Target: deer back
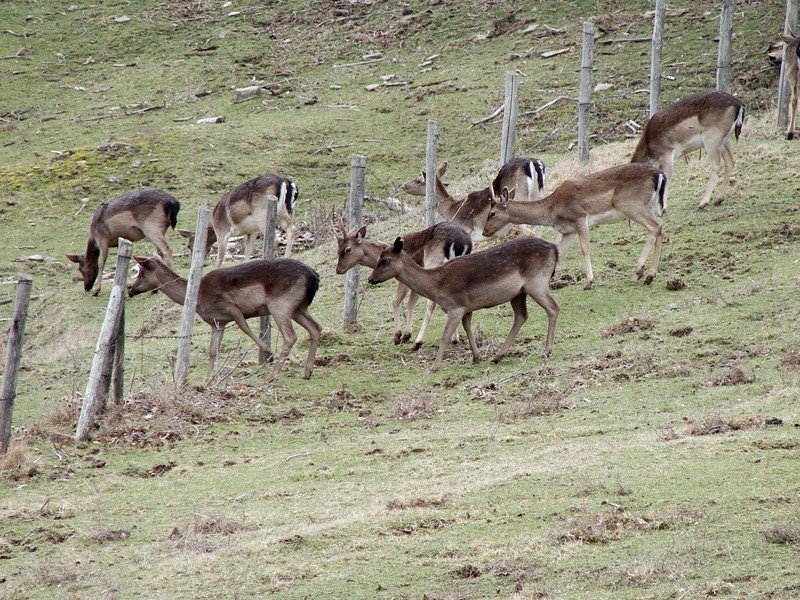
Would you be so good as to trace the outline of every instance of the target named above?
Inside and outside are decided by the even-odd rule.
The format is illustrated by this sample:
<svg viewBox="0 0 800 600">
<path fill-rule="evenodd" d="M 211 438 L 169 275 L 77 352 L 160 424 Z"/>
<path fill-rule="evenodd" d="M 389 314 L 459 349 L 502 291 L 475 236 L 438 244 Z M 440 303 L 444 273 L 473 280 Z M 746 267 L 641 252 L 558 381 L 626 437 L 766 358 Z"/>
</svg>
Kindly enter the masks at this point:
<svg viewBox="0 0 800 600">
<path fill-rule="evenodd" d="M 95 212 L 90 227 L 90 237 L 95 239 L 101 245 L 116 247 L 120 236 L 135 243 L 144 238 L 146 229 L 158 230 L 163 233 L 169 228 L 175 228 L 180 207 L 179 201 L 170 194 L 160 189 L 144 189 L 128 193 L 101 204 Z"/>
<path fill-rule="evenodd" d="M 493 181 L 491 187 L 494 198 L 498 198 L 504 188 L 512 189 L 516 187 L 516 199 L 521 200 L 537 201 L 541 198 L 544 185 L 545 173 L 545 166 L 540 160 L 533 158 L 514 158 L 504 164 Z"/>
<path fill-rule="evenodd" d="M 201 279 L 197 312 L 208 324 L 214 321 L 225 322 L 232 321 L 237 310 L 246 318 L 275 314 L 277 319 L 282 315 L 292 315 L 301 307 L 307 307 L 312 303 L 319 288 L 320 276 L 315 270 L 303 263 L 294 259 L 277 258 L 273 259 L 255 259 L 242 264 L 210 271 Z"/>
<path fill-rule="evenodd" d="M 726 139 L 732 132 L 738 140 L 745 115 L 744 105 L 734 96 L 724 92 L 716 91 L 692 95 L 678 101 L 652 116 L 645 127 L 630 162 L 649 162 L 658 166 L 667 152 L 675 152 L 675 159 L 683 154 L 703 147 L 703 135 L 710 129 L 718 130 L 720 140 Z"/>
<path fill-rule="evenodd" d="M 245 182 L 222 196 L 215 207 L 212 217 L 212 224 L 219 238 L 222 233 L 231 230 L 231 235 L 246 235 L 263 231 L 265 226 L 267 201 L 270 196 L 277 199 L 278 225 L 285 228 L 287 222 L 291 217 L 298 194 L 297 185 L 287 178 L 276 174 L 267 174 Z"/>
</svg>

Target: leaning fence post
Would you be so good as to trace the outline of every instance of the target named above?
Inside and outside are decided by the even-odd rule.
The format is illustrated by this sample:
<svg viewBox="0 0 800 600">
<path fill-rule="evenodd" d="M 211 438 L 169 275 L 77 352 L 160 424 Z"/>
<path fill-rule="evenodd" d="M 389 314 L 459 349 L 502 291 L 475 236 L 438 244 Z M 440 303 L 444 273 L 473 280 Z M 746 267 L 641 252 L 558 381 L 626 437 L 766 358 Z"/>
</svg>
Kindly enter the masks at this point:
<svg viewBox="0 0 800 600">
<path fill-rule="evenodd" d="M 426 188 L 425 211 L 425 219 L 426 227 L 430 227 L 434 225 L 436 221 L 436 187 L 435 183 L 436 171 L 436 151 L 439 134 L 437 128 L 437 122 L 434 120 L 429 120 L 427 126 L 426 155 Z"/>
<path fill-rule="evenodd" d="M 199 207 L 192 256 L 192 260 L 183 307 L 179 341 L 174 373 L 175 387 L 182 387 L 187 383 L 191 349 L 191 339 L 193 330 L 197 300 L 205 255 L 209 210 L 204 207 Z M 219 252 L 224 252 L 225 248 L 219 248 Z"/>
<path fill-rule="evenodd" d="M 360 228 L 363 224 L 363 204 L 365 192 L 365 182 L 366 160 L 364 156 L 358 155 L 351 155 L 351 180 L 348 213 L 349 228 Z M 357 319 L 357 301 L 360 282 L 360 266 L 356 265 L 347 272 L 345 280 L 344 314 L 343 319 L 346 328 L 355 326 Z"/>
<path fill-rule="evenodd" d="M 777 110 L 777 123 L 779 130 L 785 130 L 788 124 L 788 111 L 791 93 L 788 79 L 786 75 L 786 65 L 787 61 L 782 60 L 781 65 L 778 91 Z M 784 34 L 789 35 L 795 35 L 798 17 L 798 0 L 787 0 L 784 29 Z M 785 54 L 787 45 L 783 42 L 783 49 Z"/>
<path fill-rule="evenodd" d="M 654 23 L 651 47 L 650 97 L 649 106 L 649 114 L 651 118 L 659 110 L 660 106 L 661 77 L 662 71 L 662 54 L 664 23 L 666 7 L 666 0 L 656 0 L 655 5 Z"/>
<path fill-rule="evenodd" d="M 0 454 L 7 453 L 10 441 L 13 410 L 13 406 L 16 395 L 16 388 L 22 353 L 22 348 L 29 301 L 31 296 L 32 278 L 26 275 L 20 275 L 17 284 L 14 311 L 9 332 L 7 355 L 2 387 L 0 391 Z"/>
<path fill-rule="evenodd" d="M 127 283 L 128 267 L 132 251 L 132 242 L 119 237 L 117 265 L 113 287 L 109 299 L 105 317 L 97 342 L 89 378 L 85 392 L 74 439 L 78 441 L 85 441 L 94 422 L 98 411 L 106 402 L 112 375 L 114 356 L 120 318 L 124 311 Z"/>
<path fill-rule="evenodd" d="M 516 144 L 516 127 L 518 112 L 518 93 L 520 76 L 518 71 L 508 71 L 505 76 L 505 95 L 502 125 L 500 156 L 500 167 L 514 157 Z"/>
<path fill-rule="evenodd" d="M 277 200 L 273 198 L 268 198 L 266 206 L 266 223 L 264 237 L 264 245 L 262 257 L 265 259 L 274 259 L 276 255 L 275 245 L 275 233 L 277 214 Z M 269 315 L 260 317 L 260 339 L 266 343 L 268 349 L 265 351 L 259 348 L 259 360 L 260 364 L 265 364 L 273 354 L 269 349 L 271 345 L 271 329 Z"/>
<path fill-rule="evenodd" d="M 594 31 L 592 22 L 587 21 L 583 22 L 583 38 L 580 83 L 578 111 L 578 138 L 577 159 L 580 164 L 585 164 L 589 158 L 589 141 L 590 135 L 589 124 L 591 100 L 592 71 Z"/>
<path fill-rule="evenodd" d="M 716 87 L 717 91 L 727 92 L 731 92 L 731 49 L 733 26 L 733 18 L 736 4 L 736 0 L 723 0 L 720 19 Z"/>
</svg>

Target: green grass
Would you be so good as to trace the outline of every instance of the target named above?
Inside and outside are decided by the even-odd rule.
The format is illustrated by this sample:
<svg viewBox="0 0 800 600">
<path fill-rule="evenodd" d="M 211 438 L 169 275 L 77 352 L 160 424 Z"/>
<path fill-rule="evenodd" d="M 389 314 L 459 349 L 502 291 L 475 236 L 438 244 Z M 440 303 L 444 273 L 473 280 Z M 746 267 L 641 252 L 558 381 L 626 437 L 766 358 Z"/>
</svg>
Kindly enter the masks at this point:
<svg viewBox="0 0 800 600">
<path fill-rule="evenodd" d="M 343 278 L 335 274 L 333 230 L 346 206 L 352 153 L 367 156 L 368 236 L 386 241 L 423 225 L 421 213 L 392 214 L 381 201 L 423 167 L 427 119 L 439 123 L 438 159 L 449 161 L 448 184 L 454 194 L 486 186 L 496 170 L 500 120 L 472 126 L 502 104 L 504 71 L 521 70 L 520 111 L 530 111 L 561 95 L 576 98 L 582 20 L 593 18 L 597 32 L 594 81 L 614 86 L 593 95 L 591 171 L 628 161 L 636 137 L 626 123 L 646 121 L 649 48 L 643 43 L 601 41 L 649 36 L 651 2 L 459 3 L 323 3 L 277 2 L 109 3 L 71 8 L 48 1 L 1 4 L 0 56 L 24 55 L 0 60 L 0 284 L 0 299 L 11 299 L 19 272 L 35 280 L 14 414 L 14 444 L 0 479 L 0 596 L 11 598 L 516 598 L 796 598 L 800 585 L 796 569 L 800 531 L 797 422 L 800 367 L 797 174 L 800 162 L 773 124 L 776 73 L 763 52 L 784 24 L 780 2 L 737 3 L 733 91 L 746 102 L 750 115 L 736 148 L 736 180 L 724 205 L 696 210 L 707 178 L 706 157 L 693 156 L 677 165 L 664 220 L 668 237 L 657 279 L 648 287 L 635 279 L 635 262 L 645 238 L 640 227 L 621 223 L 591 231 L 595 289 L 583 291 L 583 260 L 576 245 L 556 271 L 560 312 L 553 354 L 544 361 L 545 313 L 535 304 L 507 359 L 473 365 L 465 342 L 448 348 L 440 372 L 429 373 L 445 320 L 437 313 L 421 352 L 392 344 L 391 283 L 369 287 L 363 269 L 357 330 L 342 327 Z M 266 172 L 285 172 L 301 187 L 297 221 L 314 242 L 297 256 L 322 273 L 322 287 L 310 310 L 325 330 L 312 379 L 301 380 L 308 339 L 303 332 L 277 384 L 268 387 L 252 341 L 230 327 L 220 355 L 229 377 L 203 388 L 209 333 L 196 323 L 189 387 L 177 392 L 171 383 L 181 308 L 159 295 L 142 295 L 127 303 L 125 406 L 109 408 L 86 444 L 71 441 L 110 287 L 95 299 L 85 293 L 64 253 L 83 251 L 92 210 L 100 201 L 142 186 L 163 187 L 182 200 L 179 227 L 192 229 L 196 211 L 241 181 Z M 714 85 L 719 2 L 700 1 L 666 21 L 664 103 Z M 581 170 L 573 163 L 574 105 L 563 101 L 538 116 L 519 119 L 517 154 L 542 157 L 548 168 L 547 190 Z M 486 359 L 499 348 L 512 322 L 510 306 L 476 312 L 473 326 Z M 234 103 L 234 90 L 258 82 L 270 89 L 251 101 Z M 171 235 L 178 271 L 188 272 L 189 256 L 177 235 Z M 388 76 L 407 85 L 365 90 Z M 201 126 L 195 120 L 219 114 L 225 123 Z M 14 307 L 0 303 L 0 323 L 7 324 Z M 539 54 L 562 47 L 571 51 L 546 60 Z M 347 67 L 377 53 L 383 61 Z"/>
</svg>

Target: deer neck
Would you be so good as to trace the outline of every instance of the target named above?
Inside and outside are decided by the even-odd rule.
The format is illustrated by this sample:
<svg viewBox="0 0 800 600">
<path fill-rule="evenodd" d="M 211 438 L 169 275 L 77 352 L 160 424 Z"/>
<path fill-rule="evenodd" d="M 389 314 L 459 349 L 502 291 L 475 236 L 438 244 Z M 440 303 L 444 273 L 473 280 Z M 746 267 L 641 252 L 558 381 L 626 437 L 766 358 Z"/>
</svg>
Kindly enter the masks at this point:
<svg viewBox="0 0 800 600">
<path fill-rule="evenodd" d="M 188 282 L 187 279 L 182 277 L 164 265 L 162 265 L 158 275 L 159 285 L 158 289 L 174 302 L 184 305 Z"/>
<path fill-rule="evenodd" d="M 511 201 L 507 203 L 507 212 L 511 222 L 518 223 L 524 223 L 534 225 L 552 226 L 553 222 L 552 213 L 552 209 L 553 201 L 552 196 L 550 196 L 540 201 L 533 202 Z"/>
<path fill-rule="evenodd" d="M 402 264 L 402 268 L 396 276 L 396 279 L 417 293 L 429 299 L 436 300 L 437 296 L 437 291 L 440 287 L 438 273 L 438 268 L 429 269 L 425 269 L 420 266 L 406 253 L 401 256 Z"/>
<path fill-rule="evenodd" d="M 363 257 L 359 263 L 365 266 L 374 269 L 377 265 L 381 252 L 388 246 L 365 240 L 361 241 L 361 246 L 363 253 Z"/>
</svg>

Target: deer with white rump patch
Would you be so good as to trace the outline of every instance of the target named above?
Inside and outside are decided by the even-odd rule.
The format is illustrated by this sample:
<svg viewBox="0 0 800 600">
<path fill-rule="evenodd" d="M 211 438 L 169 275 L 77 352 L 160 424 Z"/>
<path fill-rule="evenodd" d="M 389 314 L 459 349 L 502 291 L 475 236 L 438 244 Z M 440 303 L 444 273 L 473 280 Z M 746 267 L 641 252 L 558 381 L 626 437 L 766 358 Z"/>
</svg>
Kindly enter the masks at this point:
<svg viewBox="0 0 800 600">
<path fill-rule="evenodd" d="M 405 252 L 403 238 L 397 238 L 392 246 L 384 249 L 369 279 L 369 283 L 377 284 L 394 277 L 411 289 L 435 302 L 447 313 L 447 322 L 431 371 L 436 371 L 440 366 L 446 346 L 461 322 L 468 339 L 474 362 L 479 362 L 480 356 L 471 328 L 472 315 L 475 310 L 493 307 L 510 301 L 514 314 L 514 323 L 504 343 L 492 360 L 497 363 L 508 351 L 528 316 L 526 299 L 530 295 L 548 314 L 548 327 L 544 356 L 548 356 L 552 349 L 559 307 L 548 288 L 558 260 L 558 248 L 551 243 L 534 237 L 522 237 L 492 247 L 483 251 L 456 258 L 432 269 L 424 269 Z"/>
<path fill-rule="evenodd" d="M 226 325 L 232 321 L 266 353 L 270 349 L 247 325 L 248 318 L 271 315 L 283 338 L 283 345 L 268 378 L 268 382 L 276 379 L 297 338 L 291 323 L 292 319 L 309 332 L 310 342 L 305 368 L 304 379 L 310 379 L 321 334 L 321 327 L 311 316 L 308 309 L 319 287 L 320 278 L 317 272 L 303 263 L 294 259 L 278 258 L 254 260 L 230 267 L 210 271 L 202 277 L 195 312 L 211 327 L 212 335 L 210 344 L 207 381 L 212 380 L 216 360 Z M 134 256 L 139 268 L 138 276 L 128 290 L 131 297 L 148 291 L 159 290 L 174 302 L 184 305 L 188 280 L 180 276 L 156 256 L 146 258 Z"/>
<path fill-rule="evenodd" d="M 649 285 L 655 277 L 660 259 L 665 229 L 655 215 L 666 210 L 666 178 L 663 172 L 647 165 L 633 163 L 608 169 L 581 178 L 562 182 L 551 195 L 536 203 L 513 201 L 514 191 L 504 190 L 499 202 L 493 202 L 484 231 L 487 236 L 511 224 L 526 224 L 551 226 L 563 235 L 559 245 L 559 256 L 563 258 L 572 243 L 578 236 L 585 263 L 586 289 L 591 289 L 594 280 L 590 257 L 589 230 L 594 225 L 630 220 L 640 223 L 650 233 L 637 263 L 637 275 L 641 278 L 644 274 L 644 265 L 652 247 L 653 255 L 646 281 Z"/>
<path fill-rule="evenodd" d="M 78 264 L 86 292 L 92 290 L 92 295 L 97 297 L 101 288 L 104 267 L 110 247 L 117 247 L 119 237 L 135 242 L 147 238 L 155 245 L 158 253 L 171 265 L 172 251 L 165 234 L 169 227 L 175 228 L 180 207 L 179 201 L 167 192 L 159 189 L 144 189 L 128 193 L 103 203 L 96 209 L 90 227 L 90 232 L 84 255 L 72 254 L 65 255 L 69 260 Z"/>
<path fill-rule="evenodd" d="M 503 188 L 517 188 L 520 200 L 536 201 L 540 199 L 544 183 L 545 165 L 536 158 L 515 158 L 507 162 L 500 170 L 490 186 L 482 190 L 471 192 L 459 198 L 452 197 L 440 179 L 449 167 L 446 161 L 436 170 L 435 187 L 435 194 L 438 210 L 444 219 L 459 225 L 468 232 L 474 241 L 483 241 L 503 236 L 511 229 L 511 225 L 487 237 L 483 232 L 492 199 L 497 198 Z M 412 195 L 426 196 L 426 175 L 423 171 L 420 176 L 401 185 L 402 190 Z"/>
<path fill-rule="evenodd" d="M 710 177 L 704 194 L 698 207 L 702 209 L 708 204 L 719 179 L 719 174 L 724 166 L 725 171 L 716 205 L 724 200 L 735 162 L 731 146 L 731 137 L 739 138 L 745 116 L 745 106 L 734 96 L 724 92 L 715 91 L 693 95 L 682 99 L 653 115 L 645 126 L 631 160 L 632 163 L 649 163 L 662 169 L 669 180 L 672 176 L 675 162 L 681 155 L 704 148 L 710 160 Z"/>
<path fill-rule="evenodd" d="M 280 175 L 269 174 L 254 178 L 236 187 L 222 196 L 212 212 L 211 223 L 208 227 L 205 252 L 207 256 L 214 242 L 218 243 L 217 268 L 221 266 L 226 254 L 228 242 L 231 236 L 245 236 L 245 259 L 251 258 L 256 234 L 260 233 L 265 234 L 267 201 L 271 196 L 277 200 L 276 226 L 285 231 L 287 239 L 286 244 L 285 257 L 290 257 L 294 238 L 293 210 L 298 194 L 297 186 L 293 181 Z M 179 230 L 180 234 L 189 240 L 189 249 L 193 250 L 194 240 L 194 232 L 186 230 Z"/>
<path fill-rule="evenodd" d="M 790 90 L 789 111 L 786 137 L 789 141 L 795 139 L 796 134 L 795 125 L 796 116 L 800 94 L 800 37 L 795 36 L 793 31 L 789 35 L 783 34 L 780 35 L 782 41 L 786 43 L 786 47 L 783 52 L 783 59 L 785 66 L 785 74 Z"/>
<path fill-rule="evenodd" d="M 441 222 L 423 230 L 407 234 L 403 237 L 405 250 L 416 263 L 427 269 L 440 265 L 451 259 L 471 253 L 472 249 L 472 239 L 460 226 L 446 222 Z M 375 269 L 382 251 L 389 245 L 366 240 L 366 226 L 359 228 L 355 228 L 341 238 L 337 238 L 338 248 L 338 260 L 336 270 L 337 274 L 343 274 L 358 264 Z M 404 332 L 402 328 L 402 302 L 409 290 L 403 283 L 399 282 L 392 302 L 395 328 L 394 337 L 395 344 L 408 341 L 411 336 L 413 313 L 418 297 L 417 292 L 413 291 L 409 294 L 407 318 Z M 421 346 L 435 306 L 435 302 L 429 301 L 421 327 L 413 347 L 417 351 Z M 452 340 L 457 341 L 457 333 Z"/>
</svg>

